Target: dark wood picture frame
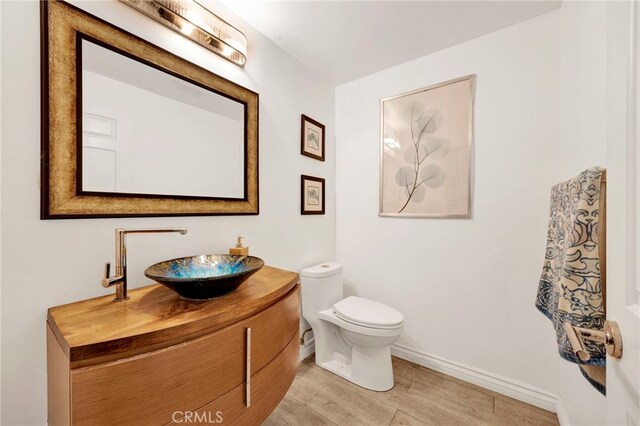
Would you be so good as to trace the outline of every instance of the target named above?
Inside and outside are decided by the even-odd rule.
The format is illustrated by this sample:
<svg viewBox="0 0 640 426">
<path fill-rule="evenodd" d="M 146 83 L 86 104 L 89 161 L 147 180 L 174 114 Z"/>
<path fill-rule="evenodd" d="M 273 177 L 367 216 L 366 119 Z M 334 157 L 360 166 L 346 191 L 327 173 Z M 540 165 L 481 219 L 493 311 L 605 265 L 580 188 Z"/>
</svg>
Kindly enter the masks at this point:
<svg viewBox="0 0 640 426">
<path fill-rule="evenodd" d="M 251 215 L 259 215 L 258 126 L 259 94 L 209 71 L 61 0 L 41 1 L 41 219 L 175 216 Z M 82 190 L 80 162 L 82 153 L 78 142 L 82 131 L 81 96 L 81 51 L 78 47 L 81 39 L 86 39 L 188 82 L 243 104 L 244 111 L 244 195 L 240 198 L 89 192 Z"/>
<path fill-rule="evenodd" d="M 325 179 L 317 177 L 305 175 L 301 175 L 301 215 L 325 215 Z M 307 182 L 314 182 L 319 183 L 318 188 L 321 188 L 314 194 L 310 192 Z M 318 207 L 310 207 L 315 205 Z"/>
<path fill-rule="evenodd" d="M 319 122 L 303 114 L 301 116 L 301 154 L 308 157 L 321 161 L 325 161 L 325 126 Z M 309 142 L 320 144 L 318 147 L 313 147 L 309 145 Z"/>
</svg>

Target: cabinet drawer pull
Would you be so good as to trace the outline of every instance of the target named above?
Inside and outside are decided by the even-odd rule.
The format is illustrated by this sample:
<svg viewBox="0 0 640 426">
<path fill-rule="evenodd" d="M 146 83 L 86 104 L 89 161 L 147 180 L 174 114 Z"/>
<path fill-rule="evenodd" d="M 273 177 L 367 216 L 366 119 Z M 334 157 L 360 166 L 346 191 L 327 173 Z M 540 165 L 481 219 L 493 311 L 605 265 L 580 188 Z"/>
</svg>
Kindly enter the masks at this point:
<svg viewBox="0 0 640 426">
<path fill-rule="evenodd" d="M 246 384 L 245 391 L 246 407 L 250 407 L 250 402 L 251 368 L 251 329 L 249 326 L 246 330 Z"/>
</svg>

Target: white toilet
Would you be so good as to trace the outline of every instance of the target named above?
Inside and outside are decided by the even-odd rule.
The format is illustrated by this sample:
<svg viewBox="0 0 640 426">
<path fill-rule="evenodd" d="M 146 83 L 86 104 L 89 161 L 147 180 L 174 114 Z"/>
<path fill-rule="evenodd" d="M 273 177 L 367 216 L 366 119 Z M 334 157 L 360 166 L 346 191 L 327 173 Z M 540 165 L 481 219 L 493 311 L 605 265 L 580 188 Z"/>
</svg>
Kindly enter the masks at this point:
<svg viewBox="0 0 640 426">
<path fill-rule="evenodd" d="M 403 334 L 404 318 L 400 312 L 381 303 L 354 296 L 343 298 L 343 284 L 342 265 L 334 262 L 328 262 L 301 270 L 302 314 L 312 327 L 315 339 L 316 364 L 362 387 L 377 391 L 385 391 L 391 389 L 394 385 L 390 346 Z"/>
</svg>

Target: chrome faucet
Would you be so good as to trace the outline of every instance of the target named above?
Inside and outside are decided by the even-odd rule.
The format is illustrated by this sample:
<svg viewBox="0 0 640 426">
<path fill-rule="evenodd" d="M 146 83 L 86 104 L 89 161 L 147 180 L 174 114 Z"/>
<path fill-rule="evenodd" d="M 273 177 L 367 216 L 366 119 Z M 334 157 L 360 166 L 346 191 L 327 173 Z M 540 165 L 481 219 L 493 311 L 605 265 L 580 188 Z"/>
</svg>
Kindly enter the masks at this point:
<svg viewBox="0 0 640 426">
<path fill-rule="evenodd" d="M 121 302 L 130 299 L 127 294 L 126 249 L 126 234 L 135 233 L 159 233 L 176 232 L 183 235 L 188 232 L 188 228 L 161 228 L 139 229 L 125 229 L 119 228 L 115 230 L 115 275 L 110 277 L 110 262 L 106 262 L 105 275 L 101 282 L 103 287 L 108 288 L 116 285 L 116 293 L 115 302 Z"/>
</svg>

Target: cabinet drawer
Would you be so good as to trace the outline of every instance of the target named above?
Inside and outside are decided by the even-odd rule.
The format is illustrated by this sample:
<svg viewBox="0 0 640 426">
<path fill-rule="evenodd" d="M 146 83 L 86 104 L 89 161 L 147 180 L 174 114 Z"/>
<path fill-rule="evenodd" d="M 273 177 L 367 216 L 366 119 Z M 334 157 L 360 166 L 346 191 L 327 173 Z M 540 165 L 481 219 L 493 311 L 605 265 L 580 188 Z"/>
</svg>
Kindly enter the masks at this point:
<svg viewBox="0 0 640 426">
<path fill-rule="evenodd" d="M 299 311 L 299 292 L 297 288 L 288 295 L 262 312 L 241 322 L 197 339 L 149 353 L 109 363 L 71 370 L 72 424 L 111 425 L 123 424 L 150 425 L 165 424 L 171 421 L 173 413 L 177 411 L 192 411 L 219 398 L 245 382 L 247 356 L 246 349 L 247 328 L 252 328 L 251 372 L 258 372 L 278 355 L 298 331 Z"/>
<path fill-rule="evenodd" d="M 256 320 L 251 322 L 251 375 L 255 374 L 273 360 L 289 343 L 293 335 L 299 333 L 300 323 L 300 292 L 297 286 L 286 298 L 277 304 L 277 309 L 270 315 L 266 315 L 262 318 L 256 315 Z"/>
<path fill-rule="evenodd" d="M 298 333 L 296 332 L 282 352 L 266 366 L 251 378 L 251 403 L 248 408 L 245 403 L 245 385 L 240 385 L 223 396 L 194 412 L 178 413 L 172 420 L 172 425 L 183 424 L 205 424 L 240 425 L 244 426 L 259 425 L 265 420 L 276 407 L 285 395 L 295 377 L 299 363 L 299 352 Z"/>
</svg>

